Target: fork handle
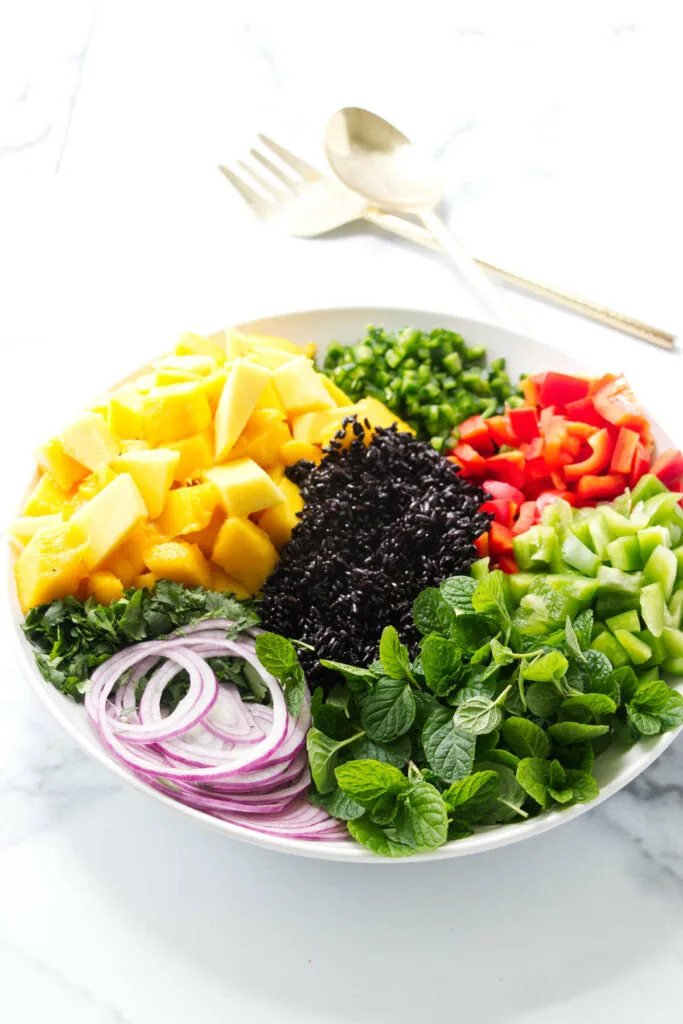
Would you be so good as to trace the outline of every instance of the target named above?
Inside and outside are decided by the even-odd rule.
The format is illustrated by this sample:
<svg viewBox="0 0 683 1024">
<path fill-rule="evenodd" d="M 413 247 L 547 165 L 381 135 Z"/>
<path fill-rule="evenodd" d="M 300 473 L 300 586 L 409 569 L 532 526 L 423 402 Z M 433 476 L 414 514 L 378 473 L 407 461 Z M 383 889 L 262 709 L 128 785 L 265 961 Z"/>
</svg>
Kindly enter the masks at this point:
<svg viewBox="0 0 683 1024">
<path fill-rule="evenodd" d="M 595 321 L 664 349 L 671 350 L 676 340 L 675 335 L 590 300 L 548 284 L 537 281 L 479 259 L 475 258 L 475 262 L 484 269 L 521 288 Z M 438 252 L 443 252 L 442 246 L 423 228 L 399 216 L 368 208 L 363 218 L 379 227 L 407 240 Z"/>
</svg>

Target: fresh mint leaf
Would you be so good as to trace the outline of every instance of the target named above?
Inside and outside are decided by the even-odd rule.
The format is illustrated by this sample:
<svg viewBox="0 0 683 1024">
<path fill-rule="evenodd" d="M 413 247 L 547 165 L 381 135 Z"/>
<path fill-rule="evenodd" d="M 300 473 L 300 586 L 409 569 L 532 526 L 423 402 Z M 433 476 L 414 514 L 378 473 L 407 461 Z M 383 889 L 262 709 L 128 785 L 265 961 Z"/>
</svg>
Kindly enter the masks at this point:
<svg viewBox="0 0 683 1024">
<path fill-rule="evenodd" d="M 650 713 L 641 712 L 630 703 L 626 705 L 626 710 L 629 722 L 637 731 L 641 736 L 650 736 L 659 734 L 661 730 L 661 723 L 658 716 Z"/>
<path fill-rule="evenodd" d="M 472 655 L 481 650 L 484 645 L 489 645 L 492 636 L 498 631 L 485 616 L 477 613 L 462 613 L 453 619 L 448 635 L 452 638 L 465 654 Z"/>
<path fill-rule="evenodd" d="M 473 612 L 472 596 L 477 586 L 477 581 L 468 576 L 454 576 L 443 581 L 440 586 L 440 591 L 447 603 L 453 608 L 461 612 Z"/>
<path fill-rule="evenodd" d="M 487 771 L 476 772 L 459 781 L 452 784 L 442 795 L 450 816 L 469 823 L 476 823 L 489 817 L 493 812 L 497 802 L 499 790 L 499 776 L 497 772 L 491 770 Z"/>
<path fill-rule="evenodd" d="M 612 698 L 602 693 L 586 693 L 565 698 L 562 702 L 560 708 L 565 719 L 571 720 L 571 716 L 579 709 L 583 709 L 588 712 L 589 716 L 596 717 L 603 715 L 616 713 L 617 705 Z"/>
<path fill-rule="evenodd" d="M 529 757 L 520 761 L 516 770 L 516 778 L 522 787 L 543 809 L 547 809 L 553 802 L 548 792 L 550 782 L 550 764 L 546 759 L 535 757 Z"/>
<path fill-rule="evenodd" d="M 414 683 L 415 681 L 410 669 L 410 659 L 408 648 L 401 642 L 395 626 L 385 626 L 380 639 L 379 650 L 379 656 L 386 675 L 394 679 L 407 680 Z"/>
<path fill-rule="evenodd" d="M 588 674 L 589 683 L 589 687 L 592 692 L 608 693 L 609 680 L 613 670 L 612 664 L 606 656 L 601 652 L 589 649 L 584 653 L 585 667 Z"/>
<path fill-rule="evenodd" d="M 363 816 L 366 812 L 364 807 L 337 787 L 332 792 L 325 794 L 313 789 L 309 792 L 308 797 L 311 802 L 327 810 L 334 817 L 346 821 L 354 820 Z"/>
<path fill-rule="evenodd" d="M 430 716 L 422 730 L 422 742 L 429 767 L 445 782 L 452 783 L 471 774 L 475 751 L 475 738 L 472 734 L 454 727 L 452 710 L 439 706 Z"/>
<path fill-rule="evenodd" d="M 320 659 L 320 665 L 329 670 L 339 672 L 344 678 L 349 685 L 356 692 L 362 692 L 373 687 L 377 677 L 370 669 L 362 668 L 330 660 Z"/>
<path fill-rule="evenodd" d="M 565 637 L 567 648 L 571 654 L 580 660 L 585 660 L 578 636 L 572 624 L 571 618 L 567 615 L 565 626 Z"/>
<path fill-rule="evenodd" d="M 370 760 L 356 760 L 347 762 L 335 768 L 335 775 L 338 787 L 356 801 L 367 807 L 384 795 L 397 795 L 407 791 L 410 786 L 408 778 L 397 768 L 382 762 Z"/>
<path fill-rule="evenodd" d="M 663 731 L 673 728 L 683 723 L 683 695 L 660 680 L 654 680 L 639 685 L 629 704 L 634 710 L 641 713 L 653 715 L 658 717 Z"/>
<path fill-rule="evenodd" d="M 554 682 L 536 682 L 527 688 L 525 694 L 528 710 L 534 715 L 540 718 L 547 719 L 555 715 L 562 701 L 562 695 Z"/>
<path fill-rule="evenodd" d="M 359 760 L 365 759 L 378 761 L 401 768 L 408 762 L 411 754 L 411 743 L 408 735 L 404 735 L 391 742 L 383 743 L 372 739 L 365 735 L 353 742 L 350 749 L 353 758 Z"/>
<path fill-rule="evenodd" d="M 566 776 L 567 785 L 571 787 L 574 802 L 589 802 L 598 795 L 599 789 L 596 779 L 588 772 L 574 769 L 567 769 Z"/>
<path fill-rule="evenodd" d="M 457 684 L 458 676 L 462 663 L 462 654 L 460 648 L 453 640 L 434 634 L 430 634 L 424 639 L 421 649 L 421 667 L 427 687 L 438 696 L 446 696 Z"/>
<path fill-rule="evenodd" d="M 469 837 L 475 833 L 472 828 L 465 820 L 454 818 L 449 818 L 448 823 L 448 830 L 447 835 L 450 842 Z"/>
<path fill-rule="evenodd" d="M 498 765 L 502 765 L 511 769 L 515 769 L 520 760 L 518 756 L 503 748 L 493 748 L 485 755 L 488 759 Z"/>
<path fill-rule="evenodd" d="M 471 599 L 473 608 L 477 612 L 489 615 L 505 626 L 510 625 L 510 614 L 506 601 L 506 592 L 507 586 L 505 574 L 500 570 L 494 570 L 478 582 Z"/>
<path fill-rule="evenodd" d="M 493 771 L 498 775 L 499 787 L 496 804 L 489 819 L 483 819 L 482 824 L 500 824 L 513 822 L 529 816 L 523 808 L 527 795 L 517 780 L 515 770 L 507 766 L 489 761 L 477 761 L 474 766 L 475 772 L 482 772 Z"/>
<path fill-rule="evenodd" d="M 567 745 L 597 738 L 609 732 L 609 726 L 589 724 L 572 721 L 565 721 L 548 726 L 548 733 L 555 742 L 563 745 Z"/>
<path fill-rule="evenodd" d="M 438 848 L 446 842 L 448 825 L 446 806 L 438 790 L 429 783 L 421 781 L 411 784 L 406 795 L 401 798 L 395 825 L 398 840 L 418 852 L 424 852 Z"/>
<path fill-rule="evenodd" d="M 342 740 L 337 740 L 324 734 L 315 727 L 311 727 L 307 734 L 306 743 L 312 780 L 321 794 L 331 793 L 336 786 L 335 770 L 338 765 L 340 752 L 356 738 L 360 736 L 359 733 Z"/>
<path fill-rule="evenodd" d="M 411 688 L 406 682 L 385 677 L 378 681 L 373 692 L 365 698 L 361 712 L 361 725 L 371 739 L 387 742 L 394 740 L 408 731 L 412 725 L 416 715 L 416 702 Z"/>
<path fill-rule="evenodd" d="M 362 817 L 348 822 L 349 831 L 356 840 L 377 855 L 389 857 L 396 857 L 411 856 L 418 852 L 416 848 L 405 844 L 394 838 L 390 838 L 383 827 L 374 822 L 367 813 Z"/>
<path fill-rule="evenodd" d="M 526 719 L 519 717 L 511 717 L 505 721 L 502 727 L 502 735 L 507 745 L 513 753 L 523 758 L 546 759 L 549 753 L 551 745 L 547 735 L 538 725 Z"/>
<path fill-rule="evenodd" d="M 586 651 L 589 647 L 591 642 L 594 616 L 592 610 L 588 609 L 576 616 L 573 623 L 573 631 L 579 646 L 582 652 Z"/>
<path fill-rule="evenodd" d="M 524 678 L 531 681 L 546 682 L 558 681 L 565 676 L 568 666 L 567 658 L 558 650 L 551 650 L 541 655 L 526 665 L 523 670 Z"/>
<path fill-rule="evenodd" d="M 495 701 L 482 697 L 473 697 L 460 704 L 454 714 L 453 723 L 456 728 L 478 735 L 494 732 L 499 728 L 503 720 L 503 708 L 504 702 L 511 688 L 509 685 Z"/>
<path fill-rule="evenodd" d="M 425 636 L 434 633 L 446 636 L 450 635 L 451 629 L 456 617 L 455 613 L 437 588 L 426 588 L 415 599 L 412 610 L 414 623 L 418 631 Z"/>
<path fill-rule="evenodd" d="M 299 663 L 296 649 L 291 641 L 277 634 L 264 632 L 256 636 L 255 646 L 256 654 L 264 668 L 278 679 L 281 683 L 289 712 L 294 717 L 299 716 L 306 692 L 306 679 Z"/>
</svg>

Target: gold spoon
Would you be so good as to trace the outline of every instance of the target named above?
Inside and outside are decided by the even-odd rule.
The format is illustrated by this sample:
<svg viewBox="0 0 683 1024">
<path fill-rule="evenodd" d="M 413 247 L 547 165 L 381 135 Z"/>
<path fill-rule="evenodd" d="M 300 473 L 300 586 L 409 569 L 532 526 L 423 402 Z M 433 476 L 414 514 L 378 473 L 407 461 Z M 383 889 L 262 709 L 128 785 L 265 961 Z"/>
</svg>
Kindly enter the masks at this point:
<svg viewBox="0 0 683 1024">
<path fill-rule="evenodd" d="M 481 269 L 433 210 L 442 197 L 442 186 L 435 161 L 416 147 L 395 127 L 380 117 L 364 109 L 351 107 L 336 112 L 327 124 L 324 137 L 326 156 L 335 174 L 349 188 L 363 196 L 373 205 L 382 209 L 415 215 L 451 258 L 464 278 L 501 322 L 512 329 L 528 334 L 530 330 L 512 306 Z"/>
</svg>

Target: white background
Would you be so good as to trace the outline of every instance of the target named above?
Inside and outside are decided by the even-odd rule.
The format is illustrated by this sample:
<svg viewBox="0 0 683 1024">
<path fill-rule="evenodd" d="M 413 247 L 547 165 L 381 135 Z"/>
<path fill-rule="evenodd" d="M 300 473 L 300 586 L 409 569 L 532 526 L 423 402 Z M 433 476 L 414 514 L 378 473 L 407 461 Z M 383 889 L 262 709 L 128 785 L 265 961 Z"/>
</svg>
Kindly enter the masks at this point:
<svg viewBox="0 0 683 1024">
<path fill-rule="evenodd" d="M 245 152 L 260 130 L 319 162 L 321 128 L 334 108 L 355 103 L 377 109 L 439 157 L 444 170 L 447 218 L 477 254 L 564 285 L 674 331 L 681 331 L 679 17 L 670 3 L 487 4 L 423 2 L 403 13 L 397 4 L 69 2 L 6 2 L 0 6 L 0 421 L 5 479 L 0 506 L 5 522 L 14 510 L 32 446 L 91 395 L 169 344 L 182 329 L 208 330 L 249 317 L 310 306 L 394 304 L 487 316 L 442 259 L 356 227 L 315 242 L 277 238 L 252 219 L 215 169 Z M 581 820 L 534 841 L 474 859 L 429 865 L 350 867 L 277 857 L 207 834 L 123 787 L 74 749 L 34 702 L 5 648 L 0 700 L 0 985 L 3 1013 L 12 1024 L 186 1021 L 383 1023 L 418 1020 L 560 1024 L 676 1019 L 683 954 L 680 743 L 627 791 Z M 681 359 L 516 295 L 514 299 L 538 336 L 598 370 L 625 368 L 650 408 L 674 436 L 683 437 Z"/>
</svg>

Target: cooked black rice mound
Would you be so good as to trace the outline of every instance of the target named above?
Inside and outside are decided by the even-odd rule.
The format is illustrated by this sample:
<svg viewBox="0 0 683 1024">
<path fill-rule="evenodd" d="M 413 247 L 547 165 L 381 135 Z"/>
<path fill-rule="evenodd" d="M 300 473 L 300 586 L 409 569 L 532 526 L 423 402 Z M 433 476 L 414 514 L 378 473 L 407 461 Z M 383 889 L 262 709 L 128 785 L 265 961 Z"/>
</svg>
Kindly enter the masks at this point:
<svg viewBox="0 0 683 1024">
<path fill-rule="evenodd" d="M 301 660 L 309 680 L 324 684 L 327 673 L 316 662 L 321 658 L 363 666 L 371 663 L 376 657 L 382 628 L 392 623 L 415 655 L 419 637 L 413 625 L 411 609 L 414 599 L 425 587 L 437 585 L 448 576 L 466 574 L 478 555 L 473 541 L 488 528 L 489 515 L 477 511 L 486 497 L 480 488 L 462 479 L 453 463 L 440 456 L 431 446 L 393 427 L 378 429 L 366 448 L 361 423 L 352 421 L 355 438 L 348 447 L 334 439 L 320 465 L 302 461 L 289 468 L 288 475 L 301 489 L 305 505 L 290 542 L 283 548 L 281 560 L 265 584 L 260 613 L 265 628 L 304 641 L 315 649 L 302 652 Z"/>
</svg>

